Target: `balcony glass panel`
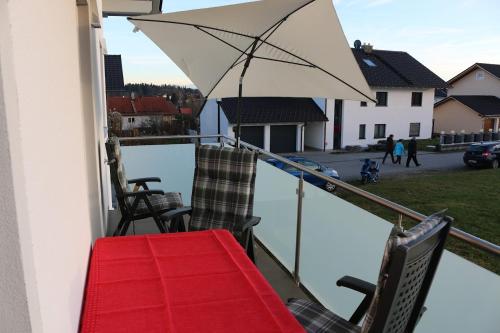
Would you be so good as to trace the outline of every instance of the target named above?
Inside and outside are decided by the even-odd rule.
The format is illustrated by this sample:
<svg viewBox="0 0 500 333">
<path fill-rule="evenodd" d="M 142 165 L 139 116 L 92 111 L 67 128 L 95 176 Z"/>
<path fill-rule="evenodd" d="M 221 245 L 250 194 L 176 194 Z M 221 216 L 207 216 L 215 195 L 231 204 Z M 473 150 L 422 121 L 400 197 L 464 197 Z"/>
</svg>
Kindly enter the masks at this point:
<svg viewBox="0 0 500 333">
<path fill-rule="evenodd" d="M 155 189 L 160 189 L 166 192 L 181 192 L 183 201 L 186 206 L 190 205 L 195 162 L 195 148 L 194 144 L 173 144 L 171 145 L 154 145 L 132 146 L 122 146 L 122 153 L 127 176 L 129 179 L 145 177 L 160 177 L 163 182 L 151 184 L 150 188 Z"/>
<path fill-rule="evenodd" d="M 386 240 L 392 227 L 390 223 L 319 188 L 308 183 L 304 183 L 304 190 L 302 222 L 302 235 L 300 261 L 300 278 L 302 283 L 326 306 L 342 316 L 349 318 L 362 300 L 362 295 L 347 289 L 337 287 L 335 282 L 344 275 L 351 275 L 372 282 L 376 281 Z"/>
<path fill-rule="evenodd" d="M 261 222 L 255 229 L 255 235 L 289 271 L 292 271 L 294 266 L 297 212 L 297 196 L 296 191 L 298 187 L 298 178 L 295 177 L 263 161 L 258 160 L 254 204 L 254 215 L 262 218 Z"/>
<path fill-rule="evenodd" d="M 336 280 L 344 275 L 352 275 L 372 282 L 376 281 L 384 247 L 392 224 L 368 212 L 314 186 L 304 183 L 300 269 L 301 282 L 321 303 L 348 319 L 363 297 L 357 293 L 335 285 Z M 426 304 L 428 309 L 417 327 L 416 332 L 498 332 L 500 321 L 498 314 L 500 289 L 500 277 L 452 253 L 445 250 Z M 262 217 L 261 223 L 255 230 L 256 236 L 289 271 L 293 271 L 295 256 L 295 243 L 297 216 L 297 197 L 298 179 L 260 160 L 257 169 L 254 215 Z M 162 184 L 151 186 L 168 191 L 178 191 L 182 193 L 185 204 L 189 206 L 194 172 L 194 144 L 177 145 L 135 146 L 122 148 L 128 178 L 155 176 L 162 177 Z"/>
</svg>

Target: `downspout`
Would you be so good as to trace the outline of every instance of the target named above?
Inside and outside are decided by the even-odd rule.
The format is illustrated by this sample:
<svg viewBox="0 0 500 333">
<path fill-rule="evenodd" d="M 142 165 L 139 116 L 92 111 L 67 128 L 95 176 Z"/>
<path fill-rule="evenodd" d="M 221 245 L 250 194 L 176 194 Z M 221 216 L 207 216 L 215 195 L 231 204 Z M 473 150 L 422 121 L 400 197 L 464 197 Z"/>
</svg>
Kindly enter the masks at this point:
<svg viewBox="0 0 500 333">
<path fill-rule="evenodd" d="M 323 142 L 323 152 L 326 152 L 326 131 L 327 123 L 325 120 L 324 125 Z M 327 98 L 325 98 L 325 117 L 327 117 L 327 107 L 328 103 L 327 102 Z"/>
<path fill-rule="evenodd" d="M 220 101 L 218 100 L 216 101 L 218 110 L 217 111 L 217 131 L 218 135 L 221 135 L 221 131 L 220 114 L 221 109 L 220 106 Z M 219 136 L 218 141 L 221 142 L 221 138 Z"/>
</svg>

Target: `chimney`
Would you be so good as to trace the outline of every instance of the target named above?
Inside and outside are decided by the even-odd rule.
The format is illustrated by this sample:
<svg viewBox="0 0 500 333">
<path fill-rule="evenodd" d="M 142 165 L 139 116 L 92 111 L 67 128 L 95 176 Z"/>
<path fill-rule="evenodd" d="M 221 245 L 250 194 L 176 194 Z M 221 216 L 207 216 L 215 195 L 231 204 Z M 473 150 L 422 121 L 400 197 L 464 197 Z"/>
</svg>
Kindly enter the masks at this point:
<svg viewBox="0 0 500 333">
<path fill-rule="evenodd" d="M 365 53 L 370 54 L 373 50 L 373 45 L 372 45 L 368 43 L 363 43 L 362 47 Z"/>
</svg>

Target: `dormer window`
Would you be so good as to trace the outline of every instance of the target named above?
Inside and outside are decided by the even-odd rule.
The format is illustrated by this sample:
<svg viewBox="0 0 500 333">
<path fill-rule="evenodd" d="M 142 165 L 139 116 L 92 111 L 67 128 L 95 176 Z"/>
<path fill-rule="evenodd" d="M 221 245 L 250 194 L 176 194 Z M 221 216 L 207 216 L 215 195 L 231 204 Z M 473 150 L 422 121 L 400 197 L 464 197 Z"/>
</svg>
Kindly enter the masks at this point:
<svg viewBox="0 0 500 333">
<path fill-rule="evenodd" d="M 376 65 L 372 60 L 368 59 L 367 60 L 366 58 L 362 60 L 369 66 L 372 67 L 376 67 Z"/>
<path fill-rule="evenodd" d="M 485 75 L 484 71 L 480 71 L 476 72 L 476 79 L 477 81 L 484 80 L 485 76 Z"/>
</svg>

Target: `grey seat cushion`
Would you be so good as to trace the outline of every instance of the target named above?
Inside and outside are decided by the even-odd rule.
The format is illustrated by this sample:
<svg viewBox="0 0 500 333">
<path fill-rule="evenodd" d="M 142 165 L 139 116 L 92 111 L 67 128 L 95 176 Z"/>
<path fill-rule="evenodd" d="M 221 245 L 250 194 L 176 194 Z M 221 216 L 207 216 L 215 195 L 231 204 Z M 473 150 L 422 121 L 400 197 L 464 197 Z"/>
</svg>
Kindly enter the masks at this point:
<svg viewBox="0 0 500 333">
<path fill-rule="evenodd" d="M 150 201 L 153 208 L 156 212 L 174 209 L 183 207 L 182 201 L 181 194 L 177 192 L 168 192 L 163 195 L 155 194 L 148 196 L 149 201 Z M 150 211 L 146 204 L 144 200 L 141 200 L 138 205 L 136 209 L 135 214 L 141 214 L 150 213 Z M 131 198 L 130 203 L 132 205 L 134 198 Z"/>
<path fill-rule="evenodd" d="M 318 304 L 309 300 L 292 298 L 288 301 L 287 306 L 288 308 L 305 329 L 309 333 L 359 333 L 361 329 L 359 326 L 353 324 Z"/>
</svg>

